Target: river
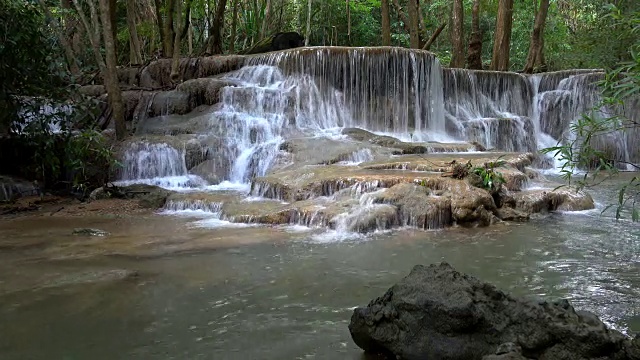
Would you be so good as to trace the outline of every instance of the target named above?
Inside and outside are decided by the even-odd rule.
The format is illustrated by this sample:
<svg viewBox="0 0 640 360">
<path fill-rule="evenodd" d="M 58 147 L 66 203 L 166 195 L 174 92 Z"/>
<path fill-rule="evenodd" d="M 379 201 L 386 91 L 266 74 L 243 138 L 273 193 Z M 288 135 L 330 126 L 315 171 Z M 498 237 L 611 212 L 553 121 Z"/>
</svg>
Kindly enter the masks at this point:
<svg viewBox="0 0 640 360">
<path fill-rule="evenodd" d="M 193 227 L 192 219 L 161 215 L 123 219 L 85 218 L 77 219 L 29 217 L 0 221 L 0 359 L 362 359 L 362 353 L 352 342 L 347 328 L 353 307 L 366 304 L 408 273 L 413 265 L 444 261 L 516 295 L 549 299 L 568 297 L 577 308 L 595 311 L 607 324 L 630 334 L 640 331 L 640 225 L 616 220 L 593 211 L 568 214 L 555 214 L 523 223 L 471 229 L 449 229 L 429 232 L 402 230 L 342 241 L 301 231 L 260 227 L 210 229 Z M 601 208 L 615 199 L 619 180 L 590 190 Z M 89 238 L 70 235 L 74 227 L 96 227 L 112 232 L 107 238 Z"/>
</svg>

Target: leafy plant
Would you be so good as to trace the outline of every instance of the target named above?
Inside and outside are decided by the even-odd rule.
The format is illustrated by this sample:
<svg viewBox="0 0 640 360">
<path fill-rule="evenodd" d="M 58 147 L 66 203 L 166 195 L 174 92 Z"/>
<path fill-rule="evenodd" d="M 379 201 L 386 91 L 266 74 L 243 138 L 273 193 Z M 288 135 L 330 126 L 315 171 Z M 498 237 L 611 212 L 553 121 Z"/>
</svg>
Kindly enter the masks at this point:
<svg viewBox="0 0 640 360">
<path fill-rule="evenodd" d="M 485 188 L 491 191 L 496 191 L 500 188 L 501 184 L 506 183 L 506 182 L 502 174 L 495 169 L 505 165 L 506 161 L 498 159 L 492 162 L 485 163 L 484 166 L 474 168 L 473 173 L 481 177 L 483 184 Z"/>
</svg>

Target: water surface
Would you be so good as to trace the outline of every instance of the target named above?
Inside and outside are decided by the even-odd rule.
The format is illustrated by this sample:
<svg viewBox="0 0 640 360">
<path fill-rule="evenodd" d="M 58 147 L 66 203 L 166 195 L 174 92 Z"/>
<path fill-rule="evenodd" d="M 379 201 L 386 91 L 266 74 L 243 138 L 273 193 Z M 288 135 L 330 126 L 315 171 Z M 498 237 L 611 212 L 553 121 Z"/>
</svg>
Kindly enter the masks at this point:
<svg viewBox="0 0 640 360">
<path fill-rule="evenodd" d="M 347 327 L 353 307 L 366 304 L 408 273 L 413 265 L 444 261 L 515 294 L 548 299 L 567 297 L 579 308 L 594 311 L 609 324 L 628 333 L 640 331 L 640 226 L 599 216 L 598 211 L 569 214 L 555 214 L 522 224 L 510 224 L 478 229 L 454 229 L 427 232 L 402 230 L 354 240 L 320 242 L 309 232 L 288 232 L 284 229 L 259 227 L 223 229 L 193 228 L 190 219 L 162 216 L 137 219 L 82 219 L 42 218 L 0 221 L 0 359 L 362 359 L 361 351 L 351 341 Z M 73 227 L 92 226 L 110 231 L 113 235 L 103 238 L 71 237 Z M 615 185 L 605 185 L 593 193 L 601 206 L 615 196 Z"/>
</svg>

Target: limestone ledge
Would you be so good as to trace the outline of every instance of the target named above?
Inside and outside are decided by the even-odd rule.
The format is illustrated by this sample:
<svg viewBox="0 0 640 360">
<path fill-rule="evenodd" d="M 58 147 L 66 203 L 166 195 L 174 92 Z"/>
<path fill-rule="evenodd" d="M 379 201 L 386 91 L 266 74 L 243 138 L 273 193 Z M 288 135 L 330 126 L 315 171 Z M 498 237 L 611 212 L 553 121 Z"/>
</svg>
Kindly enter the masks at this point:
<svg viewBox="0 0 640 360">
<path fill-rule="evenodd" d="M 432 158 L 429 162 L 435 165 L 433 171 L 389 170 L 368 169 L 373 163 L 365 163 L 358 166 L 328 165 L 308 165 L 297 169 L 276 171 L 264 177 L 254 179 L 252 186 L 252 195 L 264 197 L 257 200 L 248 200 L 238 195 L 179 194 L 173 195 L 167 202 L 167 207 L 174 201 L 185 203 L 189 201 L 197 208 L 215 208 L 222 219 L 234 222 L 269 224 L 297 224 L 315 227 L 327 227 L 359 232 L 368 232 L 402 226 L 409 226 L 422 229 L 439 229 L 454 225 L 471 226 L 486 226 L 503 221 L 525 221 L 533 214 L 555 211 L 573 211 L 594 209 L 593 199 L 586 193 L 569 188 L 541 190 L 523 190 L 529 176 L 518 170 L 531 162 L 531 154 L 505 154 L 507 165 L 496 170 L 504 174 L 506 185 L 491 192 L 476 185 L 470 178 L 460 180 L 445 176 L 450 169 L 444 165 L 451 162 L 451 157 Z M 489 157 L 474 157 L 472 162 L 482 163 Z M 416 168 L 417 164 L 404 158 L 411 168 Z"/>
</svg>

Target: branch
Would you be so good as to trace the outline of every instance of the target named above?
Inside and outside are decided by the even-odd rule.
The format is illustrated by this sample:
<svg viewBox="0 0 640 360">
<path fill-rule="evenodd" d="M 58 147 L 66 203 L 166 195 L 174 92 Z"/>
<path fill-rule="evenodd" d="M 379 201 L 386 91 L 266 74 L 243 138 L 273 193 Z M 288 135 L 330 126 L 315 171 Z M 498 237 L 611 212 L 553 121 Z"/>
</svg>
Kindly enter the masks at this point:
<svg viewBox="0 0 640 360">
<path fill-rule="evenodd" d="M 423 47 L 422 50 L 429 50 L 431 46 L 435 41 L 447 25 L 447 22 L 444 22 L 432 35 L 430 38 Z"/>
</svg>

